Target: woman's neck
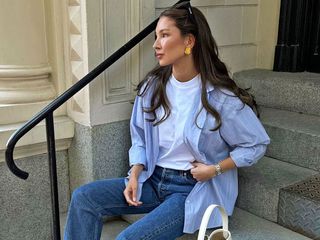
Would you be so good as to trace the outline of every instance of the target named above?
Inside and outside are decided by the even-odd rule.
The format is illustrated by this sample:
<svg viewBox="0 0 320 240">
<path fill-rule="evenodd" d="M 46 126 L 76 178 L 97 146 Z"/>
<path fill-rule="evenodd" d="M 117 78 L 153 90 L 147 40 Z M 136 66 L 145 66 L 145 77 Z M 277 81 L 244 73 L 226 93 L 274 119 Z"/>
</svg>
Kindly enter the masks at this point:
<svg viewBox="0 0 320 240">
<path fill-rule="evenodd" d="M 199 73 L 196 69 L 192 59 L 192 57 L 189 58 L 182 62 L 174 64 L 172 68 L 172 73 L 177 80 L 181 82 L 186 82 L 194 78 L 195 76 L 199 74 Z"/>
</svg>

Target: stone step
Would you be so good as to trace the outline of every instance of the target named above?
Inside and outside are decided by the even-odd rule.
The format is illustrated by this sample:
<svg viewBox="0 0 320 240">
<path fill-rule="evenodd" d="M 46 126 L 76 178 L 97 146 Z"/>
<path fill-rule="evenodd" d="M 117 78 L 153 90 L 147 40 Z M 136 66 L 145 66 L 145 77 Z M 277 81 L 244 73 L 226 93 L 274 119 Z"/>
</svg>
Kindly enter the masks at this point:
<svg viewBox="0 0 320 240">
<path fill-rule="evenodd" d="M 279 224 L 298 232 L 309 237 L 313 239 L 320 239 L 320 174 L 309 178 L 303 181 L 290 186 L 280 190 L 279 211 Z"/>
<path fill-rule="evenodd" d="M 234 80 L 243 88 L 252 88 L 251 93 L 253 93 L 257 101 L 257 103 L 268 107 L 287 110 L 296 112 L 300 112 L 317 115 L 320 115 L 320 99 L 319 95 L 320 91 L 320 74 L 307 72 L 295 73 L 275 72 L 268 70 L 255 69 L 253 70 L 249 70 L 236 73 L 233 76 Z"/>
<path fill-rule="evenodd" d="M 296 233 L 267 220 L 258 217 L 250 213 L 245 211 L 238 208 L 235 208 L 233 215 L 229 218 L 230 222 L 229 228 L 232 235 L 232 240 L 258 240 L 256 239 L 271 240 L 305 240 L 310 239 L 302 235 Z M 144 215 L 126 215 L 122 217 L 128 222 L 132 223 L 141 218 Z M 182 240 L 195 240 L 197 237 L 197 232 L 194 234 L 187 234 L 177 239 Z M 207 230 L 208 235 L 212 230 Z"/>
<path fill-rule="evenodd" d="M 107 218 L 105 219 L 103 229 L 102 228 L 101 240 L 111 240 L 116 239 L 116 237 L 119 233 L 130 225 L 131 224 L 119 217 L 115 217 L 113 218 Z M 67 214 L 65 213 L 60 215 L 60 225 L 61 235 L 61 239 L 63 239 L 64 229 L 65 231 L 66 216 Z"/>
<path fill-rule="evenodd" d="M 268 240 L 309 240 L 311 239 L 292 231 L 274 223 L 258 217 L 243 210 L 236 208 L 231 218 L 229 218 L 230 222 L 229 228 L 231 232 L 233 240 L 255 240 L 259 239 Z M 122 217 L 127 220 L 119 219 L 111 219 L 106 221 L 103 228 L 102 233 L 101 240 L 114 240 L 118 234 L 132 223 L 137 220 L 144 216 L 143 214 L 139 215 L 127 215 Z M 182 240 L 195 240 L 197 237 L 197 232 L 194 234 L 187 234 L 177 239 Z M 63 233 L 63 227 L 65 224 L 66 215 L 62 215 L 61 219 L 62 231 Z M 210 233 L 211 229 L 206 232 Z"/>
<path fill-rule="evenodd" d="M 116 239 L 117 235 L 131 224 L 124 220 L 119 218 L 120 219 L 110 219 L 106 221 L 105 222 L 102 231 L 101 238 L 99 239 L 104 240 L 112 240 Z"/>
<path fill-rule="evenodd" d="M 279 193 L 280 189 L 284 188 L 295 183 L 303 180 L 311 176 L 319 173 L 319 172 L 297 166 L 268 157 L 263 157 L 257 164 L 248 168 L 239 168 L 239 195 L 237 201 L 237 206 L 258 216 L 277 223 L 278 217 L 278 211 Z"/>
<path fill-rule="evenodd" d="M 264 219 L 258 217 L 250 213 L 245 211 L 238 208 L 235 208 L 233 215 L 229 219 L 230 222 L 229 229 L 232 235 L 232 240 L 255 240 L 259 239 L 268 240 L 310 240 L 310 238 L 306 237 L 279 225 Z M 104 224 L 102 231 L 101 240 L 114 240 L 118 234 L 132 223 L 144 216 L 144 214 L 140 214 L 138 215 L 127 215 L 123 216 L 123 219 L 119 219 L 115 218 L 107 220 Z M 198 232 L 192 234 L 187 234 L 177 239 L 182 240 L 196 240 Z M 62 228 L 61 229 L 63 233 L 65 223 L 67 215 L 63 214 L 60 220 Z M 211 229 L 206 232 L 210 233 Z"/>
<path fill-rule="evenodd" d="M 301 114 L 294 112 L 269 108 L 261 108 L 261 120 L 271 139 L 271 143 L 268 147 L 266 154 L 267 156 L 294 164 L 302 167 L 320 171 L 320 116 Z"/>
</svg>

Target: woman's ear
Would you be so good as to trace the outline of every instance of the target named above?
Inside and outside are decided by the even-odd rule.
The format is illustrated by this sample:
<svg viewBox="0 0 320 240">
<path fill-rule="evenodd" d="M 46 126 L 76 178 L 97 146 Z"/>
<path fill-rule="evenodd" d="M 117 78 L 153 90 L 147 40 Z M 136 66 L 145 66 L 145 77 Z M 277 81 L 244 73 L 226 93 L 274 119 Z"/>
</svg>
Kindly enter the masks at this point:
<svg viewBox="0 0 320 240">
<path fill-rule="evenodd" d="M 188 34 L 185 38 L 185 43 L 186 47 L 188 47 L 193 48 L 195 44 L 195 38 L 193 34 Z"/>
</svg>

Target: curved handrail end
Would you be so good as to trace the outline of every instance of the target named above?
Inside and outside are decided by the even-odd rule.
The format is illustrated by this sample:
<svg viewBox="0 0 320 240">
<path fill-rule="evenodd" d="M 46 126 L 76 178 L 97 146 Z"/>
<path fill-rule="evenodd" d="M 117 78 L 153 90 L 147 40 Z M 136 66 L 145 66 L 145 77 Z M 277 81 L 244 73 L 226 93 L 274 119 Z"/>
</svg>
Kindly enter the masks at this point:
<svg viewBox="0 0 320 240">
<path fill-rule="evenodd" d="M 29 174 L 29 173 L 26 172 L 19 169 L 16 165 L 13 160 L 13 153 L 12 149 L 8 148 L 7 148 L 5 153 L 6 159 L 5 157 L 7 165 L 11 172 L 17 176 L 18 177 L 25 180 L 28 178 Z"/>
</svg>

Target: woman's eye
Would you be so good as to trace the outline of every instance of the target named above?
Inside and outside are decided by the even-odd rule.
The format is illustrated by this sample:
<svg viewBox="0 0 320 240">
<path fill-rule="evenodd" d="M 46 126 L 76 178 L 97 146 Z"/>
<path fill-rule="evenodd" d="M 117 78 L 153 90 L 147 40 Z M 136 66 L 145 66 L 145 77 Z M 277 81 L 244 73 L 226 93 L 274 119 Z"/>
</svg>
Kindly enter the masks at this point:
<svg viewBox="0 0 320 240">
<path fill-rule="evenodd" d="M 161 39 L 162 38 L 170 36 L 169 35 L 165 33 L 166 34 L 160 34 Z M 155 41 L 157 39 L 157 35 L 155 35 Z"/>
</svg>

